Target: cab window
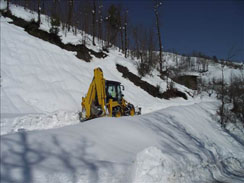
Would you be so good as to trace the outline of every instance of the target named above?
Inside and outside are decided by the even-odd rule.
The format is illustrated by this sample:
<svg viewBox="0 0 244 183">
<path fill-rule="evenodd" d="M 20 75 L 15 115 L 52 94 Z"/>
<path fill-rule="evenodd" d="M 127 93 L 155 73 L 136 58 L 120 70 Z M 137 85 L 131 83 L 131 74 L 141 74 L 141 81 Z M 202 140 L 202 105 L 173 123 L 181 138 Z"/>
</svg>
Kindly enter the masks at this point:
<svg viewBox="0 0 244 183">
<path fill-rule="evenodd" d="M 120 102 L 122 100 L 122 96 L 121 87 L 120 85 L 117 85 L 117 89 L 118 99 Z"/>
<path fill-rule="evenodd" d="M 113 97 L 111 98 L 116 98 L 116 87 L 113 85 L 109 85 L 108 88 L 108 96 Z"/>
</svg>

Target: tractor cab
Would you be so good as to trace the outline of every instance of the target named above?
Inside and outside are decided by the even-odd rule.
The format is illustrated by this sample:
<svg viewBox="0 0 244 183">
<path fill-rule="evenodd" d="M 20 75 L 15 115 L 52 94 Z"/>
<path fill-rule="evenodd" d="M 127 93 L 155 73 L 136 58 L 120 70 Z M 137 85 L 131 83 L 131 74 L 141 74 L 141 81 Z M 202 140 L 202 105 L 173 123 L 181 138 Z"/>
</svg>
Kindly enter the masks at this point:
<svg viewBox="0 0 244 183">
<path fill-rule="evenodd" d="M 122 99 L 124 95 L 122 94 L 122 90 L 124 90 L 124 86 L 119 82 L 107 80 L 105 82 L 105 87 L 107 99 L 107 103 L 109 99 L 113 99 L 113 101 L 118 101 L 116 102 L 121 103 Z"/>
</svg>

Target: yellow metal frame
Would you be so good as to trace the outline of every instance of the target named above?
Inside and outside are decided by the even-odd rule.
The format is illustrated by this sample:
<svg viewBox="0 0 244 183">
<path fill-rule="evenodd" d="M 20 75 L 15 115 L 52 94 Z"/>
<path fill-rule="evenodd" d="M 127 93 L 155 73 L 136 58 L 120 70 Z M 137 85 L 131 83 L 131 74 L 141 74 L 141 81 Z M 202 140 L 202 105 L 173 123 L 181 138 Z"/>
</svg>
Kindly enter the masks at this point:
<svg viewBox="0 0 244 183">
<path fill-rule="evenodd" d="M 109 99 L 108 103 L 106 103 L 105 80 L 103 76 L 103 72 L 102 72 L 101 68 L 97 68 L 95 69 L 94 70 L 94 77 L 89 87 L 86 97 L 82 97 L 82 104 L 81 102 L 82 107 L 82 111 L 86 111 L 86 115 L 81 117 L 88 119 L 95 117 L 96 116 L 92 116 L 91 111 L 91 110 L 93 103 L 96 99 L 97 96 L 97 99 L 98 103 L 102 110 L 102 114 L 101 116 L 107 115 L 112 117 L 113 114 L 112 113 L 114 107 L 119 106 L 121 110 L 122 111 L 118 111 L 116 115 L 115 113 L 116 118 L 121 116 L 125 113 L 125 109 L 126 107 L 129 103 L 125 100 L 122 97 L 122 103 L 120 104 L 116 101 L 111 100 L 113 99 Z M 135 114 L 135 110 L 133 108 L 130 112 L 131 117 L 132 116 Z M 106 107 L 108 110 L 108 114 L 106 114 Z"/>
<path fill-rule="evenodd" d="M 106 114 L 105 107 L 105 101 L 106 97 L 105 90 L 105 80 L 103 77 L 103 73 L 101 69 L 100 68 L 96 68 L 95 70 L 94 68 L 94 77 L 90 85 L 88 92 L 86 96 L 82 98 L 82 110 L 86 109 L 86 114 L 85 118 L 87 118 L 87 119 L 91 117 L 91 106 L 94 101 L 95 101 L 95 98 L 97 95 L 98 103 L 101 107 L 104 115 Z"/>
</svg>

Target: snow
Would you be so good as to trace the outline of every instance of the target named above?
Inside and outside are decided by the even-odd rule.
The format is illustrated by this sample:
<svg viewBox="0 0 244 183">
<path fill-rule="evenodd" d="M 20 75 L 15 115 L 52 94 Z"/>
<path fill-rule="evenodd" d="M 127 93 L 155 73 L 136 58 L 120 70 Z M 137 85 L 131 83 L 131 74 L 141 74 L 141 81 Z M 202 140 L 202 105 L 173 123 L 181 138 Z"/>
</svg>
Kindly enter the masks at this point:
<svg viewBox="0 0 244 183">
<path fill-rule="evenodd" d="M 58 112 L 49 113 L 23 114 L 19 114 L 5 113 L 1 114 L 1 135 L 23 131 L 38 130 L 56 128 L 69 125 L 78 124 L 79 122 L 78 114 L 74 112 L 60 111 L 56 111 Z"/>
<path fill-rule="evenodd" d="M 0 10 L 4 10 L 7 9 L 7 1 L 5 1 L 1 0 L 0 3 Z"/>
<path fill-rule="evenodd" d="M 114 118 L 105 117 L 74 125 L 56 129 L 26 132 L 24 131 L 18 133 L 1 136 L 2 155 L 1 166 L 2 179 L 6 182 L 102 182 L 130 182 L 134 183 L 141 182 L 209 182 L 213 181 L 232 182 L 243 182 L 244 178 L 243 174 L 244 152 L 243 145 L 238 142 L 230 135 L 222 130 L 220 126 L 212 120 L 209 113 L 213 113 L 216 106 L 216 102 L 201 102 L 203 103 L 180 107 L 172 107 L 141 116 Z"/>
<path fill-rule="evenodd" d="M 68 113 L 78 113 L 81 109 L 81 98 L 87 93 L 89 85 L 92 80 L 94 68 L 98 67 L 102 68 L 106 79 L 120 81 L 125 87 L 125 99 L 137 106 L 142 107 L 142 113 L 148 113 L 163 108 L 175 105 L 187 105 L 195 101 L 191 98 L 188 100 L 180 99 L 164 100 L 153 97 L 143 90 L 137 87 L 128 80 L 122 77 L 122 74 L 117 71 L 116 67 L 116 63 L 125 64 L 131 71 L 135 70 L 135 66 L 122 56 L 115 50 L 106 58 L 102 60 L 93 57 L 92 63 L 87 63 L 76 58 L 73 52 L 66 51 L 54 45 L 34 37 L 23 31 L 24 29 L 8 23 L 9 19 L 1 18 L 1 35 L 2 39 L 1 44 L 2 59 L 1 66 L 1 112 L 5 116 L 11 114 L 17 116 L 42 114 L 46 115 L 64 111 Z M 2 127 L 1 134 L 9 133 L 13 126 L 17 127 L 12 131 L 18 131 L 18 126 L 11 120 L 2 120 L 1 127 Z M 28 125 L 32 120 L 25 120 L 27 124 L 21 126 L 28 126 L 27 130 L 36 129 L 36 126 L 30 127 Z M 59 126 L 71 124 L 66 122 Z M 50 128 L 58 126 L 54 124 Z"/>
<path fill-rule="evenodd" d="M 97 52 L 101 50 L 102 47 L 96 39 L 96 46 L 93 46 L 92 41 L 92 36 L 84 33 L 84 32 L 80 30 L 76 30 L 78 31 L 78 34 L 75 36 L 71 30 L 70 32 L 64 31 L 60 31 L 59 33 L 59 35 L 61 39 L 64 44 L 71 43 L 75 45 L 80 44 L 81 44 L 82 40 L 86 40 L 86 46 L 91 49 L 92 49 Z M 38 19 L 38 14 L 35 12 L 26 8 L 14 4 L 10 4 L 10 9 L 12 14 L 27 21 L 35 20 L 36 22 Z M 48 15 L 41 14 L 40 19 L 41 17 L 41 22 L 40 29 L 45 31 L 49 32 L 50 28 L 51 28 L 50 17 L 46 16 Z M 0 7 L 4 7 L 1 9 L 5 9 L 6 7 L 6 3 L 2 3 L 5 2 L 1 0 L 2 6 Z M 59 30 L 60 30 L 62 29 L 60 25 Z"/>
<path fill-rule="evenodd" d="M 203 79 L 207 81 L 212 81 L 213 79 L 218 80 L 220 80 L 222 77 L 222 68 L 221 64 L 210 64 L 208 74 L 207 72 L 204 76 L 203 74 Z M 230 68 L 225 66 L 223 69 L 225 83 L 230 84 L 231 80 L 231 77 L 244 77 L 244 69 L 238 69 Z"/>
<path fill-rule="evenodd" d="M 128 67 L 131 72 L 137 74 L 135 62 L 129 59 L 125 59 L 116 49 L 110 51 L 109 55 L 104 59 L 93 58 L 92 62 L 88 63 L 78 59 L 75 54 L 29 35 L 21 28 L 8 23 L 12 20 L 1 17 L 1 155 L 1 182 L 8 183 L 20 182 L 49 183 L 57 182 L 78 183 L 92 182 L 107 183 L 136 183 L 179 182 L 183 183 L 198 182 L 232 182 L 239 183 L 244 182 L 244 134 L 240 129 L 238 136 L 231 131 L 223 130 L 216 121 L 216 111 L 219 104 L 215 97 L 199 96 L 185 100 L 180 98 L 168 100 L 155 98 L 126 79 L 116 69 L 117 63 Z M 104 117 L 80 123 L 78 119 L 80 108 L 81 97 L 85 95 L 87 91 L 93 76 L 93 70 L 97 67 L 101 67 L 106 79 L 120 81 L 125 87 L 124 93 L 126 100 L 142 108 L 143 115 L 117 118 Z M 155 85 L 166 85 L 155 72 L 143 79 Z M 16 15 L 29 19 L 34 17 L 20 7 L 11 6 L 11 10 L 14 10 Z M 178 89 L 191 92 L 181 85 L 177 85 Z M 211 70 L 214 76 L 214 65 Z M 72 42 L 77 41 L 74 36 Z"/>
<path fill-rule="evenodd" d="M 136 182 L 142 182 L 140 183 L 146 182 L 144 183 L 151 182 L 167 182 L 167 176 L 165 176 L 166 172 L 163 170 L 168 170 L 172 169 L 168 161 L 169 160 L 167 157 L 165 158 L 163 153 L 157 147 L 151 146 L 138 153 L 136 160 L 135 181 Z"/>
</svg>

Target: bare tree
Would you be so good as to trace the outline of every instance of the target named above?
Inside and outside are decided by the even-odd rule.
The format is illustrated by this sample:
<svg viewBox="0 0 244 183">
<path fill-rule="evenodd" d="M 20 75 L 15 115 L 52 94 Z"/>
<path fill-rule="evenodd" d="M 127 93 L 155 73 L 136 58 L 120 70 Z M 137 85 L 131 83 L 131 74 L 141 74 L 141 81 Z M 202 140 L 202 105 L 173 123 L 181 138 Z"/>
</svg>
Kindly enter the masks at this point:
<svg viewBox="0 0 244 183">
<path fill-rule="evenodd" d="M 154 41 L 154 37 L 153 30 L 151 29 L 149 29 L 148 38 L 148 57 L 149 63 L 153 64 L 154 60 L 154 56 L 153 53 L 155 50 L 154 44 L 155 46 Z"/>
<path fill-rule="evenodd" d="M 24 7 L 25 9 L 29 7 L 29 0 L 25 0 L 24 3 Z"/>
<path fill-rule="evenodd" d="M 113 4 L 111 4 L 108 9 L 108 13 L 106 17 L 106 24 L 107 22 L 106 30 L 107 36 L 106 34 L 107 40 L 107 45 L 105 46 L 109 47 L 113 45 L 116 45 L 117 37 L 117 35 L 119 31 L 120 22 L 120 18 L 119 14 L 120 12 L 118 7 Z"/>
<path fill-rule="evenodd" d="M 127 56 L 128 43 L 127 34 L 127 29 L 128 19 L 127 21 L 128 17 L 128 10 L 125 11 L 124 22 L 124 36 L 125 34 L 124 39 L 124 49 L 125 59 Z"/>
<path fill-rule="evenodd" d="M 226 88 L 224 80 L 224 70 L 225 64 L 224 59 L 221 64 L 221 70 L 222 74 L 221 81 L 221 89 L 220 93 L 221 99 L 221 105 L 218 112 L 219 112 L 220 120 L 221 125 L 224 126 L 225 126 L 226 121 L 225 106 L 225 102 Z M 234 56 L 235 58 L 234 47 L 232 47 L 229 51 L 228 53 L 227 60 L 231 60 Z"/>
<path fill-rule="evenodd" d="M 38 19 L 38 21 L 37 22 L 40 27 L 41 20 L 40 13 L 41 13 L 40 0 L 38 0 L 37 3 Z"/>
<path fill-rule="evenodd" d="M 186 57 L 186 61 L 188 69 L 189 70 L 191 70 L 191 65 L 192 67 L 191 61 L 191 57 L 189 56 Z"/>
<path fill-rule="evenodd" d="M 103 26 L 103 16 L 102 11 L 103 13 L 103 7 L 102 0 L 99 1 L 98 10 L 98 36 L 101 41 L 103 38 L 103 28 L 102 30 Z M 103 40 L 102 43 L 103 45 Z"/>
<path fill-rule="evenodd" d="M 120 18 L 119 25 L 120 23 L 119 27 L 120 33 L 121 47 L 123 54 L 124 52 L 125 58 L 127 58 L 128 54 L 128 29 L 127 31 L 128 27 L 128 10 L 127 8 L 124 12 L 124 14 L 122 17 L 122 11 L 120 6 L 119 11 L 119 20 Z"/>
<path fill-rule="evenodd" d="M 137 26 L 136 25 L 133 29 L 132 34 L 134 41 L 134 54 L 137 59 L 139 59 L 139 35 L 138 37 L 139 27 Z"/>
<path fill-rule="evenodd" d="M 154 4 L 154 12 L 156 20 L 156 24 L 158 37 L 159 47 L 159 60 L 160 58 L 159 62 L 160 68 L 159 67 L 161 73 L 163 69 L 162 66 L 163 68 L 162 64 L 163 66 L 162 49 L 161 33 L 160 31 L 159 16 L 159 11 L 158 11 L 160 7 L 162 4 L 163 3 L 159 0 L 153 0 Z"/>
<path fill-rule="evenodd" d="M 155 38 L 153 33 L 153 29 L 152 27 L 148 29 L 142 27 L 137 33 L 138 40 L 137 47 L 140 61 L 137 66 L 138 72 L 140 76 L 144 76 L 151 73 L 151 72 L 155 67 L 158 61 L 158 54 L 155 53 Z"/>
<path fill-rule="evenodd" d="M 73 9 L 73 0 L 68 0 L 68 6 L 69 4 L 68 8 L 69 7 L 68 11 L 67 26 L 69 32 L 70 30 L 70 28 L 72 24 Z"/>
<path fill-rule="evenodd" d="M 224 81 L 224 64 L 222 64 L 221 69 L 222 74 L 221 81 L 221 94 L 220 92 L 221 96 L 221 105 L 219 109 L 220 121 L 221 125 L 224 125 L 224 109 L 225 105 L 224 96 L 224 90 L 225 86 Z"/>
<path fill-rule="evenodd" d="M 54 0 L 52 4 L 51 11 L 51 16 L 52 18 L 56 18 L 59 17 L 57 11 L 57 7 L 59 2 L 57 1 L 59 0 Z"/>
<path fill-rule="evenodd" d="M 44 14 L 45 14 L 45 5 L 44 0 L 42 2 L 41 13 Z"/>
<path fill-rule="evenodd" d="M 121 26 L 120 29 L 120 35 L 121 45 L 121 49 L 124 54 L 124 49 L 125 51 L 124 46 L 124 37 L 123 26 Z"/>
<path fill-rule="evenodd" d="M 93 0 L 93 4 L 92 15 L 92 30 L 93 30 L 92 34 L 93 36 L 92 41 L 94 46 L 95 46 L 95 42 L 96 30 L 96 2 L 97 1 Z"/>
<path fill-rule="evenodd" d="M 52 3 L 51 14 L 51 27 L 49 31 L 51 32 L 49 33 L 55 34 L 57 35 L 59 31 L 60 21 L 60 15 L 57 10 L 58 2 L 58 0 L 56 0 Z"/>
<path fill-rule="evenodd" d="M 9 12 L 9 4 L 10 0 L 7 0 L 7 12 Z"/>
</svg>

